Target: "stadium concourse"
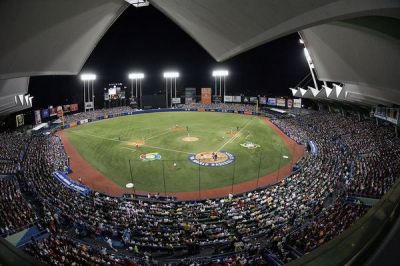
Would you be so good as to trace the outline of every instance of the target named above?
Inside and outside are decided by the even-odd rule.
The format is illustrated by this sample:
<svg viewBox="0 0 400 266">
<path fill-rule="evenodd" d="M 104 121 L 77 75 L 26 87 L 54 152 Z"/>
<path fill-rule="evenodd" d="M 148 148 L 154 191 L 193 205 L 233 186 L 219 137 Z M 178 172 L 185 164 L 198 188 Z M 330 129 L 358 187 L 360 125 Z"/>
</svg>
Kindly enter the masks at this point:
<svg viewBox="0 0 400 266">
<path fill-rule="evenodd" d="M 381 198 L 395 182 L 400 173 L 400 140 L 394 136 L 392 128 L 385 124 L 378 125 L 369 116 L 361 119 L 357 116 L 323 112 L 310 112 L 304 115 L 281 115 L 270 120 L 293 140 L 305 144 L 312 140 L 316 149 L 306 154 L 298 163 L 300 169 L 287 176 L 278 184 L 231 197 L 188 202 L 150 198 L 135 199 L 109 196 L 93 190 L 86 196 L 65 186 L 52 176 L 53 171 L 68 169 L 69 161 L 60 138 L 55 132 L 48 135 L 40 134 L 27 136 L 11 132 L 1 134 L 2 162 L 17 164 L 16 168 L 5 168 L 5 175 L 0 178 L 1 195 L 0 200 L 0 231 L 3 237 L 34 225 L 43 234 L 38 238 L 34 235 L 19 248 L 42 261 L 54 265 L 118 264 L 125 265 L 151 265 L 155 264 L 180 265 L 253 265 L 258 264 L 277 265 L 295 260 L 341 234 L 368 211 L 369 205 L 358 198 Z M 80 119 L 91 114 L 79 114 Z"/>
</svg>

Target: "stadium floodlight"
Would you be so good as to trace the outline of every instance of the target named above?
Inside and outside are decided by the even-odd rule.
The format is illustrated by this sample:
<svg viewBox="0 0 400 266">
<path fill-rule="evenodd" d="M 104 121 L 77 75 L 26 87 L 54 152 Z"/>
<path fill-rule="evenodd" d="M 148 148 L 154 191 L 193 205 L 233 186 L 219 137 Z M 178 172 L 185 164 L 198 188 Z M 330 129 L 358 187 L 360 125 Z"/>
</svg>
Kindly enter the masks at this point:
<svg viewBox="0 0 400 266">
<path fill-rule="evenodd" d="M 215 70 L 212 72 L 212 76 L 217 77 L 224 77 L 229 75 L 229 72 L 226 70 Z"/>
<path fill-rule="evenodd" d="M 169 78 L 171 80 L 170 87 L 170 94 L 171 102 L 170 106 L 172 109 L 172 104 L 173 92 L 172 94 L 173 88 L 173 81 L 174 83 L 175 98 L 177 97 L 176 86 L 176 79 L 180 76 L 179 72 L 173 71 L 167 71 L 163 73 L 163 77 L 165 78 L 166 82 L 166 105 L 168 108 L 168 82 Z"/>
<path fill-rule="evenodd" d="M 164 78 L 178 78 L 180 74 L 178 73 L 180 72 L 164 72 L 163 75 Z"/>
<path fill-rule="evenodd" d="M 140 98 L 140 102 L 142 103 L 142 91 L 141 80 L 144 79 L 145 76 L 144 73 L 138 72 L 128 73 L 128 77 L 131 81 L 131 99 L 133 96 L 133 80 L 135 80 L 135 95 L 137 99 L 138 97 L 138 85 L 139 83 Z M 142 104 L 141 103 L 140 105 L 141 109 L 142 108 Z"/>
<path fill-rule="evenodd" d="M 83 82 L 83 86 L 84 94 L 83 92 L 84 100 L 84 111 L 92 109 L 94 112 L 94 88 L 93 84 L 95 79 L 96 81 L 96 75 L 92 73 L 84 73 L 80 75 L 80 77 Z M 87 91 L 87 95 L 86 93 Z"/>
<path fill-rule="evenodd" d="M 129 73 L 128 76 L 129 79 L 143 79 L 145 77 L 144 73 Z"/>
<path fill-rule="evenodd" d="M 224 69 L 217 69 L 212 72 L 212 75 L 215 79 L 215 96 L 217 96 L 218 94 L 218 90 L 217 79 L 219 78 L 219 96 L 222 97 L 222 81 L 223 83 L 223 87 L 224 87 L 223 91 L 223 95 L 225 96 L 226 88 L 226 78 L 229 74 L 229 71 Z"/>
<path fill-rule="evenodd" d="M 96 80 L 96 76 L 95 74 L 85 73 L 86 74 L 81 74 L 81 80 L 86 81 L 92 80 Z"/>
</svg>

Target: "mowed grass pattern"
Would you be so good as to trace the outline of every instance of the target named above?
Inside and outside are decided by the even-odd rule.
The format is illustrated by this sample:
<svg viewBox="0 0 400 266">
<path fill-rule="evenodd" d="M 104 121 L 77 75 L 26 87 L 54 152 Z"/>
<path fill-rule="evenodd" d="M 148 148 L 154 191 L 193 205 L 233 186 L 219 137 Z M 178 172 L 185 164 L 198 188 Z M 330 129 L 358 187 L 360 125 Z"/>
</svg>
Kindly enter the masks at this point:
<svg viewBox="0 0 400 266">
<path fill-rule="evenodd" d="M 156 113 L 125 116 L 96 122 L 65 130 L 66 135 L 82 157 L 97 169 L 122 187 L 131 181 L 129 161 L 131 161 L 133 181 L 137 190 L 152 192 L 169 192 L 198 191 L 200 186 L 201 190 L 228 186 L 257 178 L 270 173 L 290 162 L 291 156 L 284 142 L 261 118 L 257 117 L 225 113 L 195 112 L 169 112 L 167 113 Z M 198 153 L 218 150 L 227 151 L 234 154 L 236 158 L 235 163 L 221 167 L 201 167 L 192 163 L 188 159 L 190 153 Z M 163 160 L 147 161 L 140 160 L 140 154 L 159 153 Z M 248 149 L 239 145 L 248 140 L 261 146 L 255 149 Z M 181 139 L 189 135 L 200 139 L 195 142 L 185 142 Z M 138 149 L 131 143 L 145 139 L 145 145 Z M 228 132 L 235 131 L 239 127 L 240 133 L 232 137 Z M 174 129 L 178 125 L 182 129 L 178 131 Z M 178 167 L 172 166 L 175 161 Z M 282 158 L 283 154 L 290 158 Z"/>
</svg>

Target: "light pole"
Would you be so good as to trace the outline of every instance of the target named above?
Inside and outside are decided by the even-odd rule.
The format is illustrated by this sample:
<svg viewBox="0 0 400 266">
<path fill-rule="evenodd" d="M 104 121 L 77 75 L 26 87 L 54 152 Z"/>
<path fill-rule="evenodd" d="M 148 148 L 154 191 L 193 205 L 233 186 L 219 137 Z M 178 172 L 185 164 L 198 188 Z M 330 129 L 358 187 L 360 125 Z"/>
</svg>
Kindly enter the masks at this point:
<svg viewBox="0 0 400 266">
<path fill-rule="evenodd" d="M 89 73 L 85 73 L 80 75 L 80 77 L 83 82 L 84 94 L 83 92 L 84 98 L 84 111 L 92 109 L 94 112 L 94 88 L 93 84 L 95 79 L 96 81 L 96 75 L 94 74 Z"/>
<path fill-rule="evenodd" d="M 233 167 L 232 181 L 231 190 L 232 192 L 230 193 L 234 194 L 234 189 L 235 175 L 236 162 L 235 160 Z"/>
<path fill-rule="evenodd" d="M 171 101 L 170 106 L 172 109 L 172 104 L 173 100 L 171 99 L 176 98 L 177 94 L 176 89 L 176 83 L 177 77 L 178 79 L 180 75 L 179 72 L 174 72 L 170 71 L 172 72 L 165 72 L 164 71 L 163 76 L 166 80 L 166 87 L 165 85 L 166 93 L 166 107 L 168 107 L 168 90 L 170 90 L 170 95 Z M 170 86 L 168 86 L 168 80 L 170 80 Z M 173 87 L 174 89 L 174 97 L 173 96 Z"/>
<path fill-rule="evenodd" d="M 139 90 L 140 104 L 140 108 L 144 108 L 142 106 L 142 78 L 143 80 L 145 76 L 144 73 L 138 72 L 133 72 L 135 73 L 130 73 L 129 72 L 128 77 L 131 81 L 131 98 L 133 98 L 133 80 L 135 80 L 135 97 L 136 101 L 138 97 L 138 88 Z"/>
<path fill-rule="evenodd" d="M 258 176 L 257 180 L 256 189 L 258 189 L 260 176 L 261 163 L 262 159 L 262 150 L 260 150 L 259 164 L 258 171 Z"/>
<path fill-rule="evenodd" d="M 225 96 L 226 92 L 226 78 L 229 74 L 229 72 L 228 70 L 220 69 L 218 70 L 214 70 L 212 73 L 212 75 L 215 79 L 215 96 L 218 96 L 218 85 L 217 80 L 219 80 L 219 97 L 223 98 L 222 97 L 222 86 L 223 88 L 223 96 Z"/>
</svg>

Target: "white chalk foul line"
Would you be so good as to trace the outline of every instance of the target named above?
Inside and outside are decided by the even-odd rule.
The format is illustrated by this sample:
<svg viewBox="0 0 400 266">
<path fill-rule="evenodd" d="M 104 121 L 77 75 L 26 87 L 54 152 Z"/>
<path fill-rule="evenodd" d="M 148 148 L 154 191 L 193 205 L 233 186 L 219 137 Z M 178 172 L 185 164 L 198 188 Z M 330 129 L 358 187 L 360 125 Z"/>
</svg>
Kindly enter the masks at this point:
<svg viewBox="0 0 400 266">
<path fill-rule="evenodd" d="M 129 144 L 129 142 L 108 138 L 103 137 L 91 134 L 78 132 L 72 132 L 74 131 L 70 132 L 73 133 L 77 134 L 90 136 L 92 137 L 101 139 L 111 141 L 124 143 Z M 190 155 L 191 153 L 177 150 L 165 148 L 155 146 L 145 145 L 141 145 L 142 147 L 146 147 L 158 149 L 175 152 L 182 153 Z M 126 147 L 121 147 L 126 149 L 135 150 L 136 152 L 136 149 L 134 149 Z"/>
<path fill-rule="evenodd" d="M 162 133 L 151 136 L 147 138 L 145 138 L 145 140 L 149 140 L 154 138 L 160 136 L 167 134 L 171 132 L 169 128 L 168 130 L 162 132 Z"/>
<path fill-rule="evenodd" d="M 237 139 L 240 135 L 239 133 L 249 125 L 252 120 L 253 119 L 251 119 L 247 121 L 244 127 L 243 127 L 226 142 L 218 149 L 217 150 L 217 151 L 221 151 L 226 145 L 232 142 Z"/>
<path fill-rule="evenodd" d="M 188 154 L 189 155 L 194 153 L 192 153 L 187 152 L 171 149 L 165 148 L 154 146 L 146 145 L 142 145 L 142 147 L 147 147 L 151 148 L 164 150 L 169 151 L 180 153 Z"/>
</svg>

